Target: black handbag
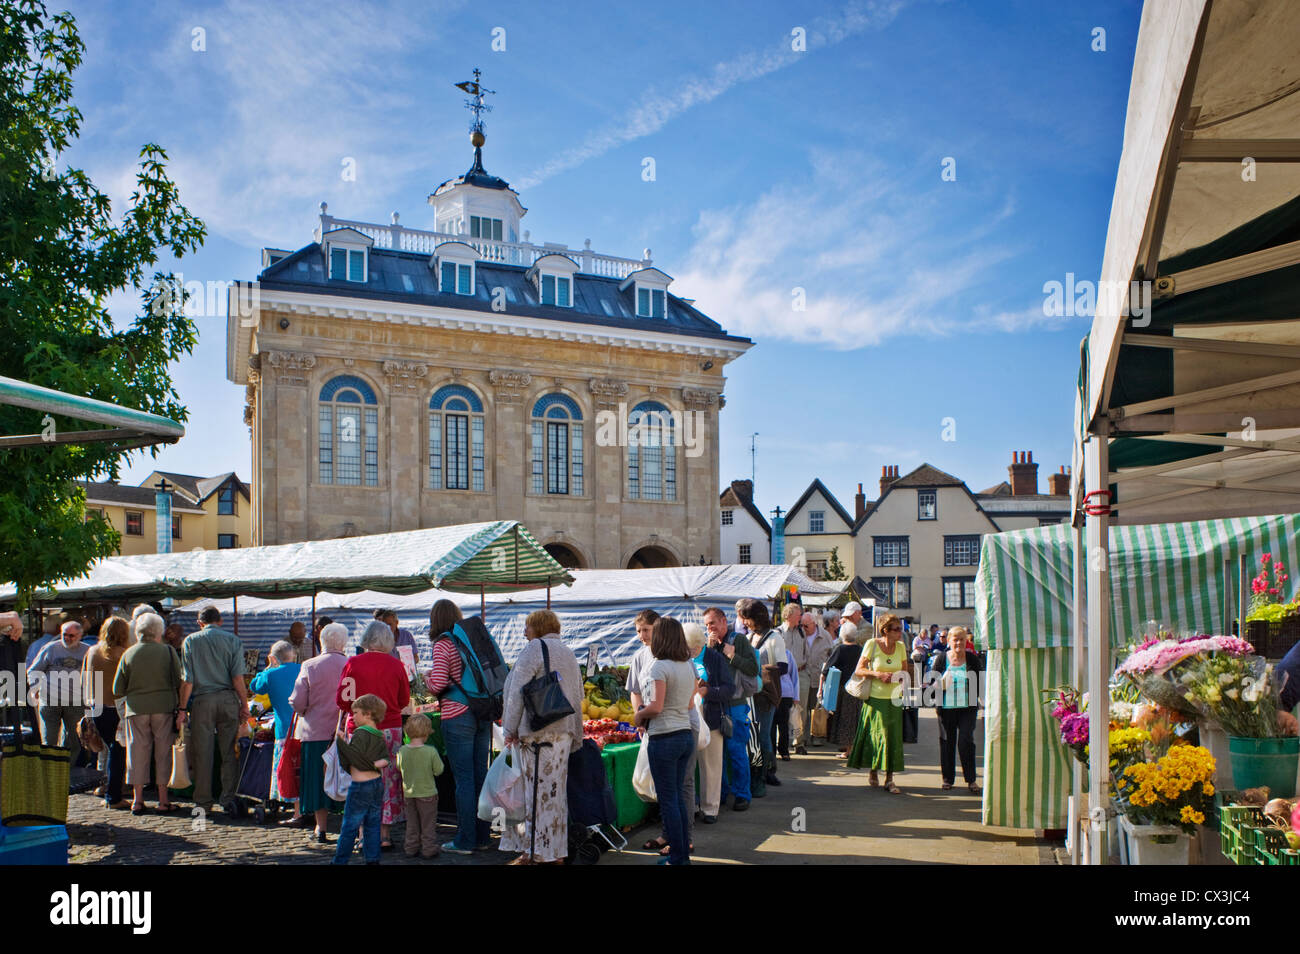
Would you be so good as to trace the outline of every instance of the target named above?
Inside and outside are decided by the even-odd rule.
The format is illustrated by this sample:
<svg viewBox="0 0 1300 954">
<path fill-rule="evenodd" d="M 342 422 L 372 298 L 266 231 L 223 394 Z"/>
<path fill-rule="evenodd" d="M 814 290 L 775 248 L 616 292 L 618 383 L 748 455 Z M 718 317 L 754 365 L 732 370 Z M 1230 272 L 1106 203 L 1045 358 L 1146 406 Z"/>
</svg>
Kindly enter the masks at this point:
<svg viewBox="0 0 1300 954">
<path fill-rule="evenodd" d="M 550 667 L 548 648 L 544 638 L 541 641 L 543 657 L 543 673 L 526 684 L 522 690 L 522 697 L 529 720 L 531 730 L 535 732 L 554 722 L 571 715 L 575 711 L 565 695 L 558 676 Z"/>
</svg>

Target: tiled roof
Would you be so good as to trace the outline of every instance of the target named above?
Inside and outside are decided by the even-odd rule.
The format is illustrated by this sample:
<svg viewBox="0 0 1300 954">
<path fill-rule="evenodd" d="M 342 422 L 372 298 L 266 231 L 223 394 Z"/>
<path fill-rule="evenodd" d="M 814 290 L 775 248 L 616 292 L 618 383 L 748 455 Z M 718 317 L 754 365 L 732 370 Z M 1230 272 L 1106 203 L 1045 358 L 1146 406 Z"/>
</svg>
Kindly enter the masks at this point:
<svg viewBox="0 0 1300 954">
<path fill-rule="evenodd" d="M 750 339 L 728 335 L 720 325 L 677 296 L 666 295 L 665 318 L 638 318 L 635 313 L 635 288 L 620 289 L 621 279 L 578 273 L 574 275 L 573 308 L 541 305 L 536 285 L 526 275 L 528 268 L 480 260 L 475 265 L 475 294 L 463 295 L 441 291 L 428 254 L 377 248 L 370 249 L 368 281 L 361 283 L 327 278 L 321 245 L 314 243 L 265 268 L 259 277 L 261 288 L 445 307 L 493 314 L 493 288 L 503 288 L 506 302 L 505 314 L 642 331 L 653 330 L 748 343 Z"/>
<path fill-rule="evenodd" d="M 798 512 L 809 499 L 815 491 L 819 491 L 847 526 L 851 528 L 854 526 L 854 520 L 819 478 L 815 478 L 796 502 L 785 515 L 787 522 Z"/>
<path fill-rule="evenodd" d="M 762 527 L 770 538 L 771 532 L 771 526 L 754 504 L 752 498 L 751 481 L 732 481 L 730 487 L 720 495 L 720 502 L 724 502 L 730 493 L 738 502 Z"/>
<path fill-rule="evenodd" d="M 963 481 L 928 464 L 923 464 L 911 472 L 890 483 L 887 487 L 928 487 L 951 486 L 964 486 Z"/>
<path fill-rule="evenodd" d="M 1011 496 L 1011 485 L 1006 481 L 1003 482 L 979 492 L 978 496 L 982 497 L 989 496 Z"/>
</svg>

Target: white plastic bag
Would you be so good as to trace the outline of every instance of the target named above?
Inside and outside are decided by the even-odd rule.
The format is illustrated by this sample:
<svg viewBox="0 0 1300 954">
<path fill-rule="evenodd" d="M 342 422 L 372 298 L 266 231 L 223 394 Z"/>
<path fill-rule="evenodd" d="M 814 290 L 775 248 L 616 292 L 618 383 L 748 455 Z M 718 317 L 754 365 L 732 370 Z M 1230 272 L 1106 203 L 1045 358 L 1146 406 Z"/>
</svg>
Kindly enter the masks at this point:
<svg viewBox="0 0 1300 954">
<path fill-rule="evenodd" d="M 711 741 L 711 731 L 704 720 L 702 712 L 698 704 L 698 696 L 693 696 L 689 711 L 692 729 L 696 732 L 696 747 L 699 752 L 707 749 Z"/>
<path fill-rule="evenodd" d="M 494 812 L 498 809 L 504 811 L 506 824 L 524 821 L 527 817 L 526 788 L 522 764 L 522 750 L 515 746 L 509 746 L 491 763 L 478 799 L 477 816 L 482 821 L 494 821 Z"/>
<path fill-rule="evenodd" d="M 632 780 L 634 791 L 644 802 L 657 802 L 657 797 L 648 759 L 648 738 L 643 738 L 634 769 Z"/>
<path fill-rule="evenodd" d="M 339 760 L 337 740 L 333 740 L 322 757 L 324 764 L 324 789 L 327 796 L 336 801 L 345 801 L 352 780 L 349 772 L 343 769 Z"/>
</svg>

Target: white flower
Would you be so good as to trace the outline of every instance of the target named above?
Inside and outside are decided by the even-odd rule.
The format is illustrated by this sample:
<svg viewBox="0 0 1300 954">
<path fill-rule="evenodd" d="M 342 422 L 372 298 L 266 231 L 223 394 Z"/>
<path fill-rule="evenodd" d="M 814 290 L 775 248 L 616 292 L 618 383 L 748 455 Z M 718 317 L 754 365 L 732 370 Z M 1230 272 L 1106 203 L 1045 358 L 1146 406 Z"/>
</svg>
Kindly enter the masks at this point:
<svg viewBox="0 0 1300 954">
<path fill-rule="evenodd" d="M 1230 699 L 1234 700 L 1234 701 L 1238 699 L 1238 689 L 1233 688 L 1227 690 L 1224 694 Z"/>
<path fill-rule="evenodd" d="M 1231 673 L 1223 673 L 1219 675 L 1218 680 L 1221 685 L 1227 685 L 1235 680 L 1235 675 Z"/>
</svg>

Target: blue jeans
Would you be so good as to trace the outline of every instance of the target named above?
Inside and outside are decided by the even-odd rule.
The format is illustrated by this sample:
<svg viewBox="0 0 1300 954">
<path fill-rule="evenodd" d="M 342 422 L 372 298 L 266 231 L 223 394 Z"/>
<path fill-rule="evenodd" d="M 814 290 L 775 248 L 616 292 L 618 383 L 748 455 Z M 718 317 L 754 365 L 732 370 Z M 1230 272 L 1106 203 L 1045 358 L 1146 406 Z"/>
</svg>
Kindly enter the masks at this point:
<svg viewBox="0 0 1300 954">
<path fill-rule="evenodd" d="M 486 778 L 491 734 L 490 722 L 480 722 L 468 711 L 457 717 L 443 721 L 441 726 L 445 745 L 455 784 L 455 797 L 458 828 L 454 843 L 459 847 L 470 850 L 490 844 L 490 823 L 477 819 L 477 802 Z"/>
<path fill-rule="evenodd" d="M 686 802 L 684 787 L 687 767 L 695 746 L 694 733 L 689 729 L 658 735 L 650 735 L 648 742 L 648 761 L 658 797 L 664 832 L 670 846 L 669 865 L 689 864 L 688 806 Z"/>
<path fill-rule="evenodd" d="M 723 780 L 721 790 L 721 798 L 724 802 L 730 794 L 747 801 L 751 799 L 748 743 L 750 735 L 749 716 L 749 707 L 745 702 L 732 705 L 729 709 L 734 728 L 732 736 L 725 741 Z"/>
<path fill-rule="evenodd" d="M 381 820 L 383 800 L 383 777 L 363 782 L 354 781 L 349 785 L 340 831 L 332 864 L 348 865 L 359 830 L 362 834 L 363 857 L 367 863 L 376 863 L 380 860 Z"/>
</svg>

